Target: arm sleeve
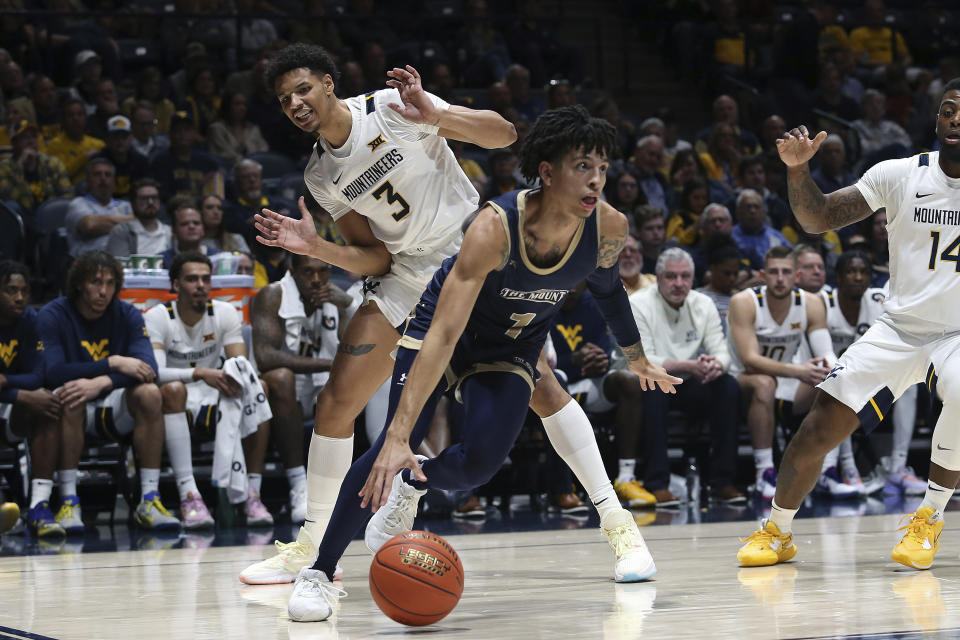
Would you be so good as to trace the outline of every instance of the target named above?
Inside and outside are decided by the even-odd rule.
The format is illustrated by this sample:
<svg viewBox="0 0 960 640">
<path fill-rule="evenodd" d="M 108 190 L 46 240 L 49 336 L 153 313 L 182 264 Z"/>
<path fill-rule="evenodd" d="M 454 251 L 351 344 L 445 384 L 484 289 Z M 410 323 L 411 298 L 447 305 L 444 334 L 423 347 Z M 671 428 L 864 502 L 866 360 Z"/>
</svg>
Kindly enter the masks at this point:
<svg viewBox="0 0 960 640">
<path fill-rule="evenodd" d="M 602 314 L 619 345 L 624 347 L 633 345 L 641 341 L 641 336 L 634 319 L 629 300 L 619 276 L 619 268 L 616 264 L 608 268 L 599 267 L 587 279 L 587 287 L 593 295 Z"/>
<path fill-rule="evenodd" d="M 810 332 L 807 337 L 812 353 L 815 357 L 821 357 L 826 359 L 829 367 L 833 367 L 836 362 L 837 357 L 833 351 L 832 339 L 827 328 L 821 328 Z"/>
<path fill-rule="evenodd" d="M 93 362 L 68 362 L 59 328 L 61 324 L 65 326 L 69 324 L 69 320 L 60 316 L 55 310 L 44 308 L 38 315 L 37 327 L 39 339 L 42 344 L 42 360 L 47 384 L 52 388 L 56 388 L 71 380 L 83 378 L 93 378 L 110 373 L 109 363 L 106 358 Z"/>
<path fill-rule="evenodd" d="M 31 318 L 27 318 L 23 325 L 22 332 L 19 337 L 22 345 L 16 370 L 20 372 L 6 375 L 6 384 L 0 394 L 0 402 L 14 403 L 16 399 L 18 390 L 33 390 L 41 387 L 43 382 L 41 362 L 37 352 L 38 339 L 36 331 L 36 314 Z"/>
<path fill-rule="evenodd" d="M 166 360 L 164 350 L 153 349 L 153 353 L 158 365 L 157 383 L 162 384 L 174 381 L 179 381 L 184 383 L 188 383 L 193 381 L 192 377 L 195 370 L 194 368 L 176 368 L 166 367 Z"/>
<path fill-rule="evenodd" d="M 731 362 L 731 358 L 723 330 L 719 313 L 713 301 L 705 295 L 698 305 L 698 315 L 702 314 L 705 321 L 703 333 L 703 348 L 706 353 L 715 357 L 723 367 L 724 371 L 728 370 Z"/>
<path fill-rule="evenodd" d="M 77 229 L 78 224 L 88 215 L 92 213 L 88 207 L 84 199 L 79 197 L 73 199 L 70 203 L 64 221 L 65 227 L 79 233 Z"/>
</svg>

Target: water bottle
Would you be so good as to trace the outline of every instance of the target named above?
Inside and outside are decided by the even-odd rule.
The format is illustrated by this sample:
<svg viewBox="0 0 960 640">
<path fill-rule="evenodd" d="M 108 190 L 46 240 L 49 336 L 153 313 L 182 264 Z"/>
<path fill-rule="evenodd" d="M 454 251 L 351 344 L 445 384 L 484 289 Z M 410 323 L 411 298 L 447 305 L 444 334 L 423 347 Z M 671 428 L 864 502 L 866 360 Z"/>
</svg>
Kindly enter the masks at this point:
<svg viewBox="0 0 960 640">
<path fill-rule="evenodd" d="M 700 477 L 697 466 L 695 457 L 691 456 L 687 461 L 686 486 L 689 500 L 692 502 L 699 502 L 700 496 Z"/>
</svg>

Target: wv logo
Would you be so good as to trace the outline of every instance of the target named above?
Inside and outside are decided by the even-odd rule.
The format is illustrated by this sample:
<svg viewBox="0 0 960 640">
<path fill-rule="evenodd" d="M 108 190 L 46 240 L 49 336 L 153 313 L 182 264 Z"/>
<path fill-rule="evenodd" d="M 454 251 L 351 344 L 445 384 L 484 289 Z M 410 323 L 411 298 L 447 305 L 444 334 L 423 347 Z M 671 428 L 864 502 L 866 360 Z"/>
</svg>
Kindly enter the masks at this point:
<svg viewBox="0 0 960 640">
<path fill-rule="evenodd" d="M 14 339 L 7 343 L 0 343 L 0 357 L 7 368 L 11 367 L 18 354 L 17 348 L 18 344 L 18 340 Z"/>
<path fill-rule="evenodd" d="M 371 153 L 375 152 L 379 146 L 380 146 L 386 143 L 381 132 L 372 140 L 365 145 L 371 148 Z"/>
<path fill-rule="evenodd" d="M 92 343 L 85 340 L 81 341 L 81 345 L 85 348 L 93 360 L 96 361 L 102 360 L 110 355 L 109 348 L 109 339 L 103 339 L 96 343 Z"/>
<path fill-rule="evenodd" d="M 583 340 L 583 338 L 580 334 L 582 330 L 582 325 L 566 326 L 559 324 L 555 326 L 563 336 L 571 352 L 576 350 L 579 345 Z"/>
<path fill-rule="evenodd" d="M 827 379 L 833 378 L 837 377 L 839 372 L 845 368 L 844 366 L 840 366 L 838 365 L 833 368 L 826 378 Z"/>
</svg>

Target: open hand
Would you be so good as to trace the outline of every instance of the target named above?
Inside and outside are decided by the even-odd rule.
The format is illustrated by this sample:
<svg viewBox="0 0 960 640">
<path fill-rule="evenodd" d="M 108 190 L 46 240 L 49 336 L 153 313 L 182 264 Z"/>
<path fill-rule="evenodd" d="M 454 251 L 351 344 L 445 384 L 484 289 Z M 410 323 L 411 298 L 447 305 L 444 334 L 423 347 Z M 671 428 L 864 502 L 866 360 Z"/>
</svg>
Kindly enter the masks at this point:
<svg viewBox="0 0 960 640">
<path fill-rule="evenodd" d="M 308 211 L 302 195 L 297 202 L 301 213 L 301 219 L 297 220 L 266 208 L 254 215 L 254 224 L 259 232 L 256 238 L 261 244 L 282 248 L 288 251 L 302 255 L 312 255 L 320 238 L 317 233 L 312 215 Z"/>
<path fill-rule="evenodd" d="M 390 103 L 389 107 L 406 119 L 416 123 L 435 124 L 440 117 L 440 113 L 423 89 L 420 75 L 414 67 L 406 65 L 405 69 L 395 68 L 386 73 L 393 79 L 386 81 L 386 85 L 399 89 L 402 105 Z"/>
<path fill-rule="evenodd" d="M 426 477 L 423 473 L 417 460 L 407 442 L 401 441 L 388 435 L 359 495 L 362 499 L 361 508 L 366 508 L 368 503 L 374 513 L 386 503 L 391 491 L 393 479 L 402 468 L 410 468 L 412 477 L 420 481 L 426 481 Z"/>
<path fill-rule="evenodd" d="M 827 136 L 826 131 L 820 131 L 812 140 L 805 125 L 801 125 L 785 133 L 782 138 L 777 139 L 777 149 L 781 159 L 788 167 L 803 165 L 811 159 Z"/>
</svg>

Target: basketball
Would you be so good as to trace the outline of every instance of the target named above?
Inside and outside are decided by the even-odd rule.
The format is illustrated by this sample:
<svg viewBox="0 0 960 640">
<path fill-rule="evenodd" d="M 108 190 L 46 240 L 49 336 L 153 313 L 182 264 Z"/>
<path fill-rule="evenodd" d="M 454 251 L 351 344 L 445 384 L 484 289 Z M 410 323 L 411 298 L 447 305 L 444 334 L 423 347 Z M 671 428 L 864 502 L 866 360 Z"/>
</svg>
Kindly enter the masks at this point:
<svg viewBox="0 0 960 640">
<path fill-rule="evenodd" d="M 442 619 L 454 609 L 462 594 L 464 582 L 463 568 L 457 553 L 448 542 L 438 535 L 423 531 L 409 531 L 391 538 L 375 555 L 369 574 L 370 591 L 379 608 L 389 617 L 399 623 L 411 626 L 429 625 Z"/>
</svg>

